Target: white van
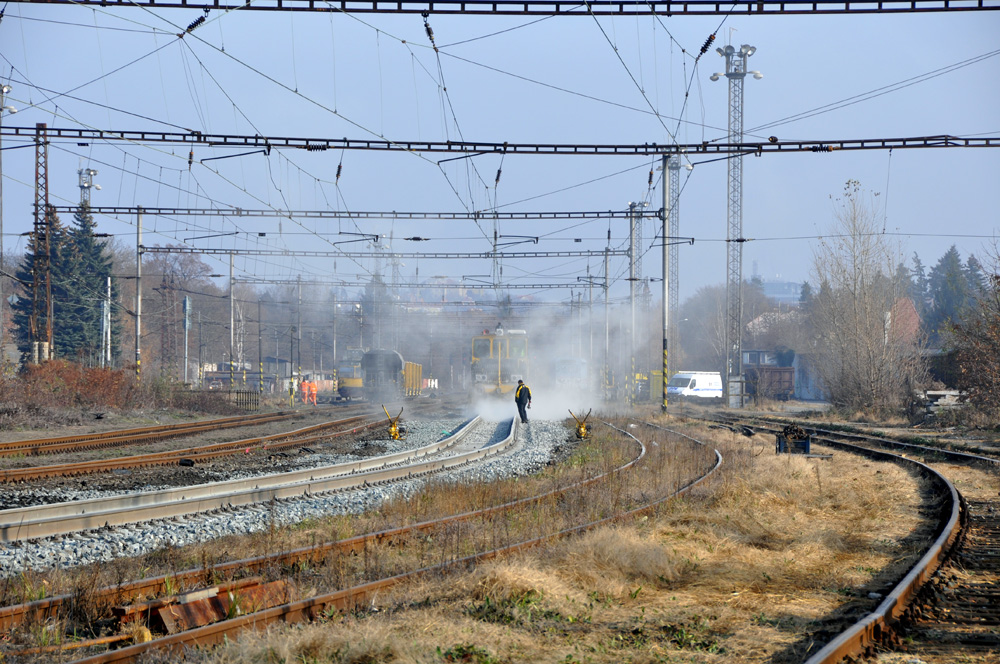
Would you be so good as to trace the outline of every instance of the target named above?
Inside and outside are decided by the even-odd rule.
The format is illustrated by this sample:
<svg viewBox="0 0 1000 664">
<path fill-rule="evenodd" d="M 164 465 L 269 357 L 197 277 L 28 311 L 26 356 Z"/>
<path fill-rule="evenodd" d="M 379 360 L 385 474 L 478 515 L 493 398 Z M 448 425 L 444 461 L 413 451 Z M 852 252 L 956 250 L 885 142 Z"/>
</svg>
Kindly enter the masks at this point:
<svg viewBox="0 0 1000 664">
<path fill-rule="evenodd" d="M 696 400 L 723 399 L 723 386 L 720 372 L 680 371 L 670 378 L 667 389 L 668 397 Z"/>
</svg>

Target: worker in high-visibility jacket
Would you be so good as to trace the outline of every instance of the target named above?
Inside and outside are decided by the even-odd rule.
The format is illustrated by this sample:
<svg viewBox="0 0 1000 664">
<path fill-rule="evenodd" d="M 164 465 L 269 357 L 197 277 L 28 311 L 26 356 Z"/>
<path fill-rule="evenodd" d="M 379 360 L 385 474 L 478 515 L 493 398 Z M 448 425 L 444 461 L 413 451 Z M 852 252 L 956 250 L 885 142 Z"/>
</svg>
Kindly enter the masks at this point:
<svg viewBox="0 0 1000 664">
<path fill-rule="evenodd" d="M 309 380 L 302 380 L 300 383 L 300 396 L 302 404 L 308 404 L 309 400 Z"/>
<path fill-rule="evenodd" d="M 317 405 L 318 384 L 315 380 L 309 381 L 309 402 L 313 405 Z"/>
<path fill-rule="evenodd" d="M 527 385 L 522 382 L 524 381 L 519 379 L 515 393 L 515 402 L 517 406 L 520 417 L 522 423 L 527 423 L 528 419 L 526 409 L 530 408 L 531 400 L 531 392 Z"/>
</svg>

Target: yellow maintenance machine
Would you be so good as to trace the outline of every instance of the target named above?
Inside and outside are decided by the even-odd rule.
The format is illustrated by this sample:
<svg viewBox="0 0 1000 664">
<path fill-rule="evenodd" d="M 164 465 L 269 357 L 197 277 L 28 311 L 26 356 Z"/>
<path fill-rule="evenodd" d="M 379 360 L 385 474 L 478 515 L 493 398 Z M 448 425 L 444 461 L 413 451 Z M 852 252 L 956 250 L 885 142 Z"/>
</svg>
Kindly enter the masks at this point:
<svg viewBox="0 0 1000 664">
<path fill-rule="evenodd" d="M 392 440 L 399 440 L 405 437 L 406 432 L 404 428 L 398 426 L 398 421 L 403 411 L 403 407 L 395 418 L 391 417 L 383 404 L 383 409 L 389 421 L 389 434 Z"/>
<path fill-rule="evenodd" d="M 586 423 L 592 411 L 592 408 L 582 420 L 579 418 L 569 410 L 570 413 L 577 422 L 576 435 L 578 439 L 584 439 L 588 437 L 592 426 Z"/>
</svg>

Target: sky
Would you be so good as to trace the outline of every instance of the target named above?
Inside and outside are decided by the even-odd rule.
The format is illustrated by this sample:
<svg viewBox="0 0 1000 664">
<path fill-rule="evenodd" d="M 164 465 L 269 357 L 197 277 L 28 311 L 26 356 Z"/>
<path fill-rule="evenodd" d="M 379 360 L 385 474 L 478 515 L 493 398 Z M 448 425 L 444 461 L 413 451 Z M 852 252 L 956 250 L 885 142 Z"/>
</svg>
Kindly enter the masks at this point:
<svg viewBox="0 0 1000 664">
<path fill-rule="evenodd" d="M 750 44 L 757 47 L 747 66 L 764 76 L 744 80 L 744 140 L 845 140 L 940 135 L 1000 137 L 1000 11 L 881 15 L 683 17 L 557 17 L 428 16 L 436 52 L 420 16 L 213 10 L 190 34 L 184 29 L 204 14 L 197 10 L 9 4 L 0 20 L 0 80 L 13 88 L 4 101 L 19 111 L 2 115 L 3 126 L 75 128 L 328 138 L 578 144 L 693 143 L 727 140 L 728 82 L 709 78 L 725 66 L 715 46 Z M 50 204 L 65 206 L 79 202 L 78 168 L 96 169 L 93 206 L 438 212 L 515 212 L 624 210 L 632 202 L 662 206 L 660 160 L 633 156 L 459 155 L 414 152 L 250 150 L 148 143 L 52 141 L 49 150 Z M 832 231 L 838 197 L 848 179 L 879 195 L 881 224 L 907 261 L 915 253 L 930 266 L 952 245 L 978 256 L 1000 231 L 994 188 L 1000 174 L 1000 149 L 958 148 L 767 154 L 743 159 L 743 275 L 800 282 L 809 279 L 821 236 Z M 488 252 L 496 229 L 501 236 L 507 251 L 594 251 L 628 246 L 628 226 L 623 220 L 439 221 L 226 218 L 145 215 L 144 245 L 176 244 L 215 249 L 282 249 L 289 256 L 236 256 L 236 275 L 254 279 L 367 278 L 378 266 L 368 257 L 295 258 L 295 251 L 371 251 L 356 233 L 380 235 L 379 245 L 401 252 Z M 680 234 L 696 240 L 679 248 L 681 301 L 703 287 L 726 282 L 727 166 L 718 156 L 691 156 L 681 178 Z M 4 253 L 22 255 L 32 226 L 35 151 L 21 138 L 2 136 Z M 504 259 L 504 283 L 582 285 L 585 275 L 604 276 L 601 257 Z M 399 268 L 404 282 L 431 277 L 492 281 L 490 259 L 405 258 Z M 642 277 L 660 277 L 659 221 L 647 220 L 643 226 Z M 97 216 L 98 230 L 134 247 L 135 218 Z M 611 260 L 612 295 L 628 292 L 626 258 Z M 568 289 L 514 292 L 556 302 L 570 297 Z M 205 257 L 212 269 L 227 273 L 227 257 Z M 711 33 L 718 35 L 705 56 L 694 58 Z"/>
</svg>

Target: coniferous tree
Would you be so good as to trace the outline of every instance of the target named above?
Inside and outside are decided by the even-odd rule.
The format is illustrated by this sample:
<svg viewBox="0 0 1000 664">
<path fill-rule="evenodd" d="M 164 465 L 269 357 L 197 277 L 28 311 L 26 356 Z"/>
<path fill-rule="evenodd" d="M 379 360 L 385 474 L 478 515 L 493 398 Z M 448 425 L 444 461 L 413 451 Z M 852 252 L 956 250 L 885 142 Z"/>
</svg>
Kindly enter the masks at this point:
<svg viewBox="0 0 1000 664">
<path fill-rule="evenodd" d="M 974 304 L 975 294 L 970 286 L 968 277 L 956 246 L 952 245 L 930 271 L 928 282 L 932 308 L 925 319 L 926 329 L 933 340 L 940 340 L 941 334 L 946 332 L 951 324 L 960 320 L 966 310 Z"/>
<path fill-rule="evenodd" d="M 33 338 L 31 328 L 31 320 L 34 302 L 34 275 L 36 264 L 36 251 L 38 239 L 33 233 L 29 238 L 24 258 L 16 273 L 19 289 L 16 302 L 12 306 L 16 340 L 20 351 L 25 354 L 30 354 L 32 341 L 45 341 L 48 313 L 42 303 L 36 321 L 36 330 Z M 61 353 L 60 331 L 66 318 L 66 305 L 67 299 L 65 286 L 67 282 L 64 272 L 68 250 L 67 232 L 55 212 L 48 212 L 49 282 L 51 286 L 53 345 L 53 353 Z M 45 295 L 45 284 L 40 281 L 38 290 L 43 303 Z M 44 274 L 40 274 L 39 278 L 44 280 Z"/>
<path fill-rule="evenodd" d="M 974 297 L 978 297 L 986 286 L 987 282 L 986 276 L 982 265 L 975 255 L 970 255 L 966 261 L 965 266 L 965 274 L 971 290 Z"/>
<path fill-rule="evenodd" d="M 95 234 L 96 225 L 90 213 L 89 205 L 82 202 L 74 216 L 74 223 L 68 234 L 69 255 L 66 270 L 69 282 L 67 295 L 68 325 L 60 337 L 60 346 L 65 354 L 93 364 L 99 364 L 102 352 L 104 302 L 107 298 L 107 281 L 112 272 L 112 256 L 104 244 L 99 242 Z M 115 327 L 120 327 L 120 318 L 112 307 L 112 344 L 120 337 L 115 332 Z M 111 303 L 117 301 L 117 284 L 112 283 Z"/>
<path fill-rule="evenodd" d="M 919 315 L 924 316 L 927 309 L 927 292 L 928 290 L 926 268 L 915 251 L 912 258 L 913 266 L 910 279 L 912 286 L 910 296 Z"/>
</svg>

